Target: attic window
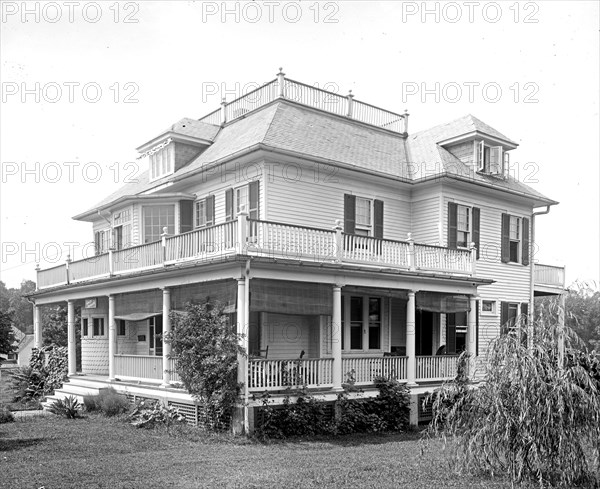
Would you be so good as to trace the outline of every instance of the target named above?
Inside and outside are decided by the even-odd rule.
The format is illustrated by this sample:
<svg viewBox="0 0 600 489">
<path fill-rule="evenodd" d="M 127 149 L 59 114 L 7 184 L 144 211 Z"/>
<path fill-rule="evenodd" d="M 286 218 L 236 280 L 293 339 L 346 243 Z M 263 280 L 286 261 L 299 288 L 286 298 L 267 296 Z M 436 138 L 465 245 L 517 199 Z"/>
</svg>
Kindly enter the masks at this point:
<svg viewBox="0 0 600 489">
<path fill-rule="evenodd" d="M 174 144 L 169 144 L 159 149 L 149 151 L 150 179 L 154 180 L 173 173 L 174 171 Z"/>
<path fill-rule="evenodd" d="M 483 173 L 500 176 L 505 174 L 509 167 L 509 154 L 503 151 L 503 146 L 491 146 L 482 141 L 478 142 L 477 159 L 477 171 Z"/>
</svg>

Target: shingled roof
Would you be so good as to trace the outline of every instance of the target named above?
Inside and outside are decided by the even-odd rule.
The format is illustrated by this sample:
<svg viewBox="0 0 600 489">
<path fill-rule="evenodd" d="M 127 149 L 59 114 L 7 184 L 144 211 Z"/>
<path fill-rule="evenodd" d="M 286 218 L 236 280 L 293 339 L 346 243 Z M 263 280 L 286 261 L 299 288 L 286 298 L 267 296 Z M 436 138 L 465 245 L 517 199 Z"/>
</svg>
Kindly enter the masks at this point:
<svg viewBox="0 0 600 489">
<path fill-rule="evenodd" d="M 119 199 L 129 196 L 135 196 L 172 181 L 176 181 L 244 151 L 262 148 L 327 161 L 331 164 L 359 169 L 398 179 L 415 182 L 444 175 L 514 192 L 527 196 L 544 203 L 555 203 L 533 189 L 513 178 L 503 179 L 477 173 L 441 146 L 439 142 L 476 131 L 505 141 L 511 145 L 517 144 L 496 130 L 471 115 L 417 133 L 408 137 L 349 119 L 282 99 L 279 99 L 221 127 L 184 118 L 166 131 L 188 132 L 190 136 L 212 141 L 211 145 L 191 162 L 174 173 L 150 183 L 148 170 L 136 176 L 137 182 L 125 185 L 87 211 L 75 217 L 80 218 Z"/>
</svg>

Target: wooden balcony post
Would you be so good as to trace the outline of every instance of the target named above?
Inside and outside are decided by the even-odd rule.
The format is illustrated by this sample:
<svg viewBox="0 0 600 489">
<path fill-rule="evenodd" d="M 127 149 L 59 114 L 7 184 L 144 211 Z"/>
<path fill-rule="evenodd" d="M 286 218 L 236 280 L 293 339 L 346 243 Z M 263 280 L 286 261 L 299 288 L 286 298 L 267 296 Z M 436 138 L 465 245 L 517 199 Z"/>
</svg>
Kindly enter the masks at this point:
<svg viewBox="0 0 600 489">
<path fill-rule="evenodd" d="M 68 324 L 67 322 L 68 344 L 67 354 L 68 356 L 68 375 L 73 377 L 76 373 L 76 343 L 75 320 L 75 302 L 72 300 L 67 300 L 67 314 Z"/>
<path fill-rule="evenodd" d="M 404 127 L 404 131 L 403 131 L 405 135 L 408 135 L 408 120 L 409 114 L 407 110 L 405 108 L 405 111 L 403 115 Z"/>
<path fill-rule="evenodd" d="M 166 239 L 168 236 L 168 229 L 167 227 L 163 227 L 163 233 L 161 234 L 162 252 L 162 256 L 163 266 L 166 266 L 167 256 L 167 244 Z"/>
<path fill-rule="evenodd" d="M 416 312 L 416 291 L 410 290 L 409 289 L 406 316 L 406 345 L 407 365 L 407 385 L 412 386 L 418 385 L 416 383 L 416 324 L 415 320 Z"/>
<path fill-rule="evenodd" d="M 226 123 L 227 121 L 227 117 L 226 110 L 227 105 L 225 97 L 223 97 L 221 103 L 221 125 L 227 124 Z"/>
<path fill-rule="evenodd" d="M 36 270 L 36 290 L 40 290 L 40 285 L 39 287 L 40 281 L 40 267 L 39 263 L 36 263 L 35 272 Z"/>
<path fill-rule="evenodd" d="M 469 378 L 472 378 L 475 372 L 477 350 L 476 352 L 476 338 L 477 330 L 476 332 L 477 310 L 477 298 L 474 294 L 469 297 L 469 305 L 470 307 L 467 318 L 467 342 L 466 349 L 469 356 L 469 365 L 467 374 Z"/>
<path fill-rule="evenodd" d="M 343 228 L 342 227 L 341 220 L 337 219 L 333 228 L 335 232 L 334 243 L 334 257 L 336 263 L 341 263 L 343 256 L 343 236 L 342 232 Z"/>
<path fill-rule="evenodd" d="M 236 311 L 237 331 L 239 335 L 247 335 L 246 326 L 247 322 L 246 315 L 246 281 L 244 277 L 237 280 L 237 307 Z M 234 415 L 233 426 L 234 432 L 239 434 L 248 432 L 249 427 L 248 420 L 248 410 L 244 401 L 244 406 L 238 406 Z M 248 383 L 248 361 L 246 356 L 242 354 L 238 354 L 238 360 L 237 379 L 238 383 L 244 385 L 244 392 Z M 245 349 L 246 336 L 242 336 L 239 341 L 241 347 Z"/>
<path fill-rule="evenodd" d="M 238 235 L 237 252 L 239 254 L 245 254 L 247 247 L 249 234 L 248 231 L 248 214 L 245 203 L 240 206 L 240 210 L 237 216 Z"/>
<path fill-rule="evenodd" d="M 342 390 L 342 378 L 343 374 L 342 369 L 342 328 L 341 291 L 341 286 L 337 284 L 333 287 L 332 319 L 331 332 L 333 363 L 332 373 L 333 389 Z"/>
<path fill-rule="evenodd" d="M 69 266 L 71 261 L 70 254 L 68 254 L 66 260 L 66 265 L 65 269 L 66 273 L 66 284 L 69 285 L 70 283 L 69 270 Z"/>
<path fill-rule="evenodd" d="M 109 295 L 108 298 L 109 305 L 108 316 L 108 369 L 109 373 L 108 377 L 108 381 L 111 382 L 115 381 L 115 347 L 116 333 L 115 316 L 115 299 L 114 295 Z"/>
<path fill-rule="evenodd" d="M 347 113 L 347 117 L 352 118 L 353 114 L 353 101 L 354 95 L 352 94 L 352 90 L 349 90 L 349 92 L 347 96 L 347 106 L 348 108 Z"/>
<path fill-rule="evenodd" d="M 278 97 L 284 98 L 286 97 L 285 82 L 285 73 L 283 73 L 282 68 L 281 66 L 277 75 L 279 88 Z"/>
<path fill-rule="evenodd" d="M 474 276 L 476 275 L 477 249 L 474 242 L 470 242 L 470 250 L 471 270 L 471 275 Z"/>
<path fill-rule="evenodd" d="M 34 305 L 34 347 L 38 349 L 42 347 L 42 333 L 41 306 Z"/>
<path fill-rule="evenodd" d="M 171 352 L 171 342 L 165 342 L 163 335 L 163 340 L 162 371 L 162 382 L 161 387 L 165 388 L 170 386 L 171 376 L 169 370 L 169 359 Z M 170 317 L 171 305 L 171 296 L 169 288 L 166 287 L 162 289 L 163 295 L 162 321 L 163 323 L 163 334 L 165 335 L 171 331 Z"/>
<path fill-rule="evenodd" d="M 412 237 L 412 233 L 408 233 L 408 239 L 407 239 L 409 247 L 408 252 L 408 261 L 409 269 L 412 271 L 416 270 L 415 249 L 414 241 Z"/>
</svg>

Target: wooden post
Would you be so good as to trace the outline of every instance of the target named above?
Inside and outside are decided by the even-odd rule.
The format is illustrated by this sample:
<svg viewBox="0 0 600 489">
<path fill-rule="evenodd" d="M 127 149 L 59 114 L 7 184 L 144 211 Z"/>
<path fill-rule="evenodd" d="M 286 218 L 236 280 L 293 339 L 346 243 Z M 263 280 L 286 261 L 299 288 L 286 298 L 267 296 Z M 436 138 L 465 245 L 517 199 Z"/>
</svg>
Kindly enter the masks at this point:
<svg viewBox="0 0 600 489">
<path fill-rule="evenodd" d="M 170 302 L 171 296 L 169 288 L 166 287 L 162 289 L 163 293 L 163 307 L 162 311 L 163 331 L 163 335 L 171 331 L 170 316 L 171 306 Z M 171 353 L 171 344 L 164 341 L 164 335 L 163 337 L 163 353 L 162 357 L 163 361 L 162 384 L 161 387 L 169 387 L 171 379 L 171 375 L 168 371 L 169 367 L 169 357 Z"/>
<path fill-rule="evenodd" d="M 108 368 L 109 372 L 108 379 L 109 382 L 113 382 L 115 379 L 115 341 L 116 337 L 115 312 L 115 299 L 114 295 L 109 295 L 108 298 L 109 303 L 108 320 L 108 351 L 109 361 Z"/>
<path fill-rule="evenodd" d="M 73 377 L 76 373 L 76 343 L 75 320 L 75 303 L 72 299 L 67 301 L 68 317 L 68 322 L 67 327 L 68 331 L 68 348 L 67 352 L 68 356 L 68 375 Z"/>
<path fill-rule="evenodd" d="M 337 284 L 333 288 L 332 320 L 331 331 L 332 344 L 333 366 L 332 371 L 333 389 L 342 390 L 342 378 L 343 374 L 342 369 L 342 328 L 341 291 L 341 286 Z"/>
<path fill-rule="evenodd" d="M 167 256 L 167 246 L 166 239 L 168 236 L 168 229 L 167 227 L 163 227 L 163 232 L 161 235 L 162 250 L 162 254 L 163 266 L 166 266 Z"/>
<path fill-rule="evenodd" d="M 348 108 L 347 113 L 347 117 L 352 118 L 353 114 L 353 101 L 354 95 L 352 94 L 352 90 L 349 90 L 349 92 L 347 96 L 347 106 Z"/>
<path fill-rule="evenodd" d="M 408 298 L 406 316 L 406 352 L 407 358 L 407 384 L 410 386 L 416 386 L 416 354 L 416 324 L 415 320 L 416 306 L 416 291 L 410 290 L 408 293 Z"/>
<path fill-rule="evenodd" d="M 408 239 L 407 239 L 409 247 L 408 252 L 408 261 L 409 269 L 412 271 L 416 270 L 415 250 L 414 241 L 412 237 L 412 233 L 408 233 Z"/>
<path fill-rule="evenodd" d="M 470 308 L 467 319 L 467 352 L 469 355 L 469 365 L 468 376 L 472 379 L 475 372 L 476 360 L 476 338 L 477 330 L 476 332 L 477 310 L 477 298 L 474 294 L 469 297 Z"/>
<path fill-rule="evenodd" d="M 407 135 L 408 135 L 408 120 L 409 114 L 407 110 L 405 108 L 404 117 L 403 115 L 404 125 L 404 134 Z"/>
<path fill-rule="evenodd" d="M 474 276 L 476 275 L 477 249 L 474 242 L 470 242 L 470 249 L 471 269 L 471 275 Z"/>
<path fill-rule="evenodd" d="M 70 274 L 69 270 L 69 266 L 71 261 L 70 254 L 68 254 L 66 260 L 66 284 L 69 285 L 70 283 L 70 279 L 69 274 Z"/>
<path fill-rule="evenodd" d="M 339 264 L 343 258 L 343 236 L 342 232 L 343 228 L 340 219 L 336 219 L 333 229 L 335 231 L 334 244 L 334 261 Z"/>
<path fill-rule="evenodd" d="M 225 97 L 223 97 L 221 103 L 221 125 L 227 124 L 226 123 L 227 121 L 227 117 L 226 110 L 227 105 Z"/>
<path fill-rule="evenodd" d="M 42 333 L 41 306 L 34 305 L 34 347 L 38 349 L 42 347 Z"/>
<path fill-rule="evenodd" d="M 243 254 L 247 251 L 248 236 L 248 214 L 245 203 L 240 206 L 240 210 L 237 216 L 238 235 L 237 252 L 239 254 Z"/>
<path fill-rule="evenodd" d="M 284 98 L 286 97 L 285 82 L 285 73 L 283 73 L 282 68 L 281 66 L 278 73 L 277 74 L 279 89 L 278 97 Z"/>
<path fill-rule="evenodd" d="M 36 290 L 40 290 L 40 285 L 39 287 L 40 279 L 39 275 L 40 273 L 40 267 L 39 263 L 36 263 L 35 272 L 36 270 Z"/>
</svg>

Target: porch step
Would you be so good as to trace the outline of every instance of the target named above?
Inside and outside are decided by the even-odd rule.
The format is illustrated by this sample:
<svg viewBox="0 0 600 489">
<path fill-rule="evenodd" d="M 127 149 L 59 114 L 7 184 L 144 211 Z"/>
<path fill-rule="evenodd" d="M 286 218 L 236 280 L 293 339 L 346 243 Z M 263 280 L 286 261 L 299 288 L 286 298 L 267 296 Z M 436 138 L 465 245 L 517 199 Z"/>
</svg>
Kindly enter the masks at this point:
<svg viewBox="0 0 600 489">
<path fill-rule="evenodd" d="M 43 409 L 48 410 L 49 406 L 55 401 L 59 399 L 63 400 L 66 397 L 74 396 L 78 401 L 79 403 L 83 404 L 83 400 L 84 396 L 93 395 L 98 395 L 101 389 L 107 388 L 106 386 L 99 382 L 87 381 L 80 383 L 79 380 L 72 382 L 72 378 L 70 382 L 65 382 L 60 389 L 56 389 L 54 395 L 47 396 L 46 401 L 42 403 Z"/>
</svg>

